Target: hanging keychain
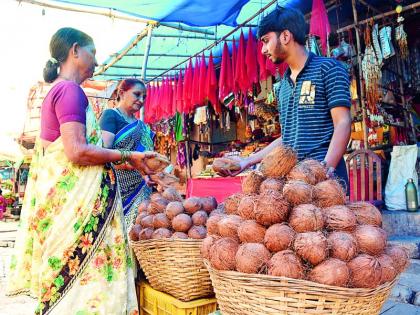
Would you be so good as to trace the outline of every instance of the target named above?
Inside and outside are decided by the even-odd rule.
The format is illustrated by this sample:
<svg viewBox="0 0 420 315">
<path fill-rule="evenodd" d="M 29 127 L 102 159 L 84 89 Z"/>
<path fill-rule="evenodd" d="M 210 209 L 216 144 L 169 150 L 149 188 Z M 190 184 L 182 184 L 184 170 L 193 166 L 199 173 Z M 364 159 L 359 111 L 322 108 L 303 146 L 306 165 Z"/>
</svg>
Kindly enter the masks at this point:
<svg viewBox="0 0 420 315">
<path fill-rule="evenodd" d="M 400 50 L 400 54 L 402 59 L 405 60 L 408 58 L 409 53 L 408 51 L 407 34 L 404 30 L 402 22 L 404 21 L 404 19 L 400 14 L 402 11 L 402 6 L 401 5 L 397 6 L 396 11 L 398 14 L 397 21 L 399 25 L 396 27 L 395 32 L 395 38 L 398 44 Z"/>
</svg>

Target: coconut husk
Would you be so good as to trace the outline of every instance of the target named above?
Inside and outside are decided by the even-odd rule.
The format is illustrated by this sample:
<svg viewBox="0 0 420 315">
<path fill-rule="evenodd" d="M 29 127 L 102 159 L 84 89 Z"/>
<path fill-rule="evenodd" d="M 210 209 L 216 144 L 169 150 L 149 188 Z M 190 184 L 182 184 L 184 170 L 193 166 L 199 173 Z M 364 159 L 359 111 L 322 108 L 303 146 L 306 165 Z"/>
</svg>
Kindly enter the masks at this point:
<svg viewBox="0 0 420 315">
<path fill-rule="evenodd" d="M 308 204 L 312 202 L 313 194 L 313 186 L 310 185 L 302 181 L 293 180 L 286 183 L 283 188 L 283 197 L 288 201 L 291 206 L 296 206 L 302 204 Z"/>
<path fill-rule="evenodd" d="M 172 222 L 172 226 L 175 231 L 180 232 L 187 232 L 191 227 L 193 225 L 192 220 L 190 216 L 184 213 L 181 213 L 173 218 Z"/>
<path fill-rule="evenodd" d="M 166 167 L 170 165 L 170 161 L 164 156 L 157 153 L 156 152 L 157 156 L 153 158 L 145 159 L 145 163 L 147 167 L 156 173 L 162 172 Z"/>
<path fill-rule="evenodd" d="M 302 181 L 310 185 L 315 185 L 318 183 L 316 179 L 315 175 L 305 164 L 299 163 L 295 166 L 294 166 L 287 176 L 288 181 L 293 181 L 297 180 Z"/>
<path fill-rule="evenodd" d="M 169 174 L 165 172 L 161 172 L 159 173 L 150 175 L 151 180 L 159 185 L 164 188 L 172 187 L 178 184 L 180 180 L 179 179 L 179 178 L 173 175 Z"/>
<path fill-rule="evenodd" d="M 153 221 L 154 215 L 149 215 L 144 217 L 140 220 L 140 224 L 143 229 L 146 228 L 153 228 Z"/>
<path fill-rule="evenodd" d="M 281 223 L 287 220 L 289 212 L 289 204 L 283 197 L 281 193 L 272 191 L 259 195 L 261 196 L 258 199 L 257 204 L 255 208 L 255 218 L 258 223 L 266 226 L 270 226 L 277 223 Z"/>
<path fill-rule="evenodd" d="M 361 225 L 356 228 L 354 232 L 354 236 L 359 246 L 360 253 L 363 253 L 374 256 L 378 255 L 384 252 L 386 245 L 386 232 L 383 230 L 381 228 L 369 225 Z"/>
<path fill-rule="evenodd" d="M 315 181 L 314 185 L 327 179 L 326 169 L 319 161 L 311 159 L 302 160 L 299 164 L 306 169 L 310 171 L 309 172 L 315 176 Z"/>
<path fill-rule="evenodd" d="M 355 202 L 347 204 L 347 207 L 352 210 L 355 215 L 356 215 L 357 223 L 361 225 L 372 225 L 380 227 L 382 226 L 382 216 L 379 210 L 373 205 L 367 202 Z"/>
<path fill-rule="evenodd" d="M 209 234 L 215 235 L 219 235 L 218 226 L 218 222 L 226 215 L 218 214 L 214 214 L 209 217 L 206 223 L 207 230 Z"/>
<path fill-rule="evenodd" d="M 319 208 L 324 208 L 336 205 L 344 205 L 346 200 L 346 195 L 344 190 L 340 184 L 335 180 L 328 180 L 321 182 L 314 186 L 313 195 L 314 202 Z"/>
<path fill-rule="evenodd" d="M 140 204 L 138 208 L 138 213 L 147 212 L 148 207 L 150 202 L 147 198 L 146 200 L 143 200 Z"/>
<path fill-rule="evenodd" d="M 261 194 L 265 193 L 269 191 L 276 191 L 282 193 L 285 182 L 283 179 L 277 178 L 266 178 L 261 184 L 260 188 L 260 192 Z"/>
<path fill-rule="evenodd" d="M 350 286 L 357 288 L 376 288 L 380 283 L 382 270 L 379 261 L 374 257 L 365 254 L 361 254 L 350 261 L 347 265 L 350 271 Z"/>
<path fill-rule="evenodd" d="M 131 228 L 129 234 L 129 236 L 130 240 L 134 241 L 138 241 L 139 239 L 139 233 L 140 233 L 142 229 L 140 225 L 138 224 L 134 224 Z"/>
<path fill-rule="evenodd" d="M 207 235 L 207 231 L 205 227 L 203 226 L 193 226 L 189 229 L 188 233 L 188 237 L 194 239 L 204 239 Z"/>
<path fill-rule="evenodd" d="M 210 252 L 211 246 L 221 237 L 219 237 L 212 235 L 208 235 L 203 241 L 201 245 L 201 249 L 200 250 L 202 257 L 209 260 L 210 258 Z"/>
<path fill-rule="evenodd" d="M 303 233 L 298 233 L 295 238 L 293 246 L 294 250 L 296 254 L 309 263 L 313 265 L 317 265 L 323 261 L 328 257 L 328 243 L 326 237 L 320 232 L 307 232 Z"/>
<path fill-rule="evenodd" d="M 218 223 L 218 234 L 223 237 L 229 237 L 235 239 L 239 239 L 238 234 L 238 229 L 243 220 L 242 220 L 240 216 L 234 215 L 227 215 L 221 219 Z"/>
<path fill-rule="evenodd" d="M 227 214 L 234 214 L 234 215 L 238 214 L 238 207 L 241 200 L 245 195 L 241 193 L 236 193 L 226 198 L 224 202 L 224 209 Z"/>
<path fill-rule="evenodd" d="M 152 228 L 143 228 L 139 234 L 139 240 L 147 240 L 151 239 L 154 232 L 154 229 Z"/>
<path fill-rule="evenodd" d="M 381 254 L 383 255 L 378 256 L 378 260 L 381 267 L 381 277 L 380 284 L 383 284 L 391 281 L 396 278 L 397 272 L 394 267 L 393 259 L 389 256 L 385 254 Z"/>
<path fill-rule="evenodd" d="M 178 191 L 173 187 L 167 187 L 162 194 L 162 197 L 171 202 L 172 201 L 176 201 L 181 202 L 183 201 L 182 197 Z"/>
<path fill-rule="evenodd" d="M 260 170 L 265 177 L 273 178 L 284 177 L 290 172 L 297 162 L 297 156 L 295 152 L 291 148 L 284 146 L 279 146 L 274 149 L 268 154 L 263 159 L 261 163 Z"/>
<path fill-rule="evenodd" d="M 151 195 L 150 203 L 148 208 L 148 212 L 151 214 L 163 213 L 165 211 L 167 204 L 168 206 L 169 201 L 162 197 L 160 194 L 155 193 Z"/>
<path fill-rule="evenodd" d="M 201 202 L 201 198 L 195 197 L 191 197 L 187 199 L 183 202 L 183 205 L 186 213 L 191 214 L 191 215 L 200 210 L 202 206 Z"/>
<path fill-rule="evenodd" d="M 329 258 L 315 267 L 308 275 L 308 280 L 322 284 L 342 287 L 346 287 L 349 281 L 350 275 L 349 269 L 346 263 L 338 259 L 333 258 Z"/>
<path fill-rule="evenodd" d="M 169 229 L 165 228 L 159 228 L 154 231 L 152 235 L 152 239 L 166 239 L 171 237 L 172 236 L 172 232 Z"/>
<path fill-rule="evenodd" d="M 216 199 L 215 198 L 215 197 L 210 196 L 208 197 L 201 198 L 202 208 L 205 211 L 209 214 L 214 210 L 217 208 L 218 204 Z"/>
<path fill-rule="evenodd" d="M 156 214 L 153 219 L 153 226 L 155 229 L 164 228 L 170 228 L 171 224 L 170 221 L 167 216 L 163 213 L 158 213 L 160 214 Z"/>
<path fill-rule="evenodd" d="M 219 158 L 215 159 L 212 165 L 213 170 L 217 173 L 228 171 L 233 172 L 238 171 L 242 168 L 241 167 L 238 161 L 228 158 Z"/>
<path fill-rule="evenodd" d="M 268 274 L 272 276 L 279 276 L 297 279 L 303 279 L 305 276 L 305 269 L 300 258 L 291 250 L 283 250 L 273 255 L 271 259 L 268 261 L 267 266 Z"/>
<path fill-rule="evenodd" d="M 139 224 L 139 225 L 141 224 L 141 220 L 145 217 L 149 215 L 147 212 L 142 212 L 138 214 L 135 221 L 135 224 Z"/>
<path fill-rule="evenodd" d="M 345 231 L 353 231 L 357 224 L 356 217 L 352 211 L 345 206 L 339 205 L 337 206 L 333 206 L 322 209 L 322 211 L 325 221 L 325 226 L 328 230 L 332 231 L 336 230 Z"/>
<path fill-rule="evenodd" d="M 242 243 L 263 243 L 264 241 L 265 234 L 266 230 L 266 228 L 259 224 L 254 220 L 247 220 L 242 222 L 239 226 L 238 230 L 238 234 L 239 238 Z"/>
<path fill-rule="evenodd" d="M 172 238 L 175 239 L 188 239 L 188 235 L 186 233 L 182 232 L 175 232 L 172 234 Z"/>
<path fill-rule="evenodd" d="M 213 268 L 217 270 L 235 270 L 236 265 L 236 261 L 235 257 L 239 247 L 239 244 L 237 240 L 230 238 L 221 238 L 212 245 L 210 249 L 210 262 Z"/>
<path fill-rule="evenodd" d="M 285 224 L 274 224 L 268 228 L 265 234 L 264 241 L 264 245 L 272 252 L 277 252 L 289 249 L 292 245 L 296 234 L 294 230 Z"/>
<path fill-rule="evenodd" d="M 198 210 L 200 211 L 195 212 L 192 216 L 193 225 L 200 226 L 205 226 L 207 221 L 208 217 L 207 213 L 203 210 Z"/>
<path fill-rule="evenodd" d="M 349 261 L 355 257 L 358 253 L 358 245 L 356 239 L 349 233 L 341 231 L 336 231 L 328 234 L 328 242 L 330 250 L 330 257 L 336 258 L 345 261 Z"/>
<path fill-rule="evenodd" d="M 246 196 L 242 198 L 238 206 L 237 214 L 241 216 L 244 220 L 251 220 L 255 219 L 255 208 L 258 200 L 258 196 L 256 195 L 252 195 L 250 196 Z"/>
<path fill-rule="evenodd" d="M 322 230 L 324 226 L 324 218 L 321 209 L 320 209 L 314 205 L 310 204 L 302 204 L 293 208 L 290 214 L 289 219 L 289 224 L 295 231 L 299 233 Z"/>
<path fill-rule="evenodd" d="M 408 267 L 409 263 L 409 258 L 408 253 L 406 249 L 399 246 L 393 245 L 389 245 L 391 246 L 387 246 L 385 250 L 385 254 L 389 256 L 393 261 L 393 265 L 398 274 L 402 272 Z"/>
<path fill-rule="evenodd" d="M 242 192 L 245 194 L 258 194 L 260 191 L 260 186 L 261 184 L 264 180 L 265 179 L 263 175 L 258 171 L 251 171 L 242 181 Z"/>
<path fill-rule="evenodd" d="M 236 270 L 240 272 L 255 274 L 260 273 L 264 269 L 266 269 L 266 263 L 270 260 L 271 256 L 270 252 L 266 249 L 264 245 L 260 243 L 245 243 L 240 245 L 235 257 L 236 263 Z"/>
<path fill-rule="evenodd" d="M 173 201 L 169 203 L 168 204 L 165 210 L 165 212 L 166 216 L 171 220 L 176 216 L 184 212 L 184 208 L 182 202 L 178 201 Z"/>
</svg>

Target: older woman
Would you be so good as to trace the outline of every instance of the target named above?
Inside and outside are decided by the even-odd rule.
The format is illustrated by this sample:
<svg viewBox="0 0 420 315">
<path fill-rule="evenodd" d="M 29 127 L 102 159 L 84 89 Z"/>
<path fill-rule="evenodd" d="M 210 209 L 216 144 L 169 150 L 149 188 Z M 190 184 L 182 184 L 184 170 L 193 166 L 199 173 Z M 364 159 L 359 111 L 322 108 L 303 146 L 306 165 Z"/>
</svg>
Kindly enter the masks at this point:
<svg viewBox="0 0 420 315">
<path fill-rule="evenodd" d="M 146 85 L 141 81 L 134 78 L 128 78 L 119 83 L 116 90 L 117 107 L 112 109 L 106 109 L 103 113 L 100 120 L 100 126 L 102 130 L 102 136 L 105 147 L 110 148 L 142 152 L 152 150 L 154 145 L 153 141 L 154 135 L 150 128 L 140 120 L 135 117 L 135 113 L 143 107 L 146 96 Z M 115 167 L 122 199 L 123 209 L 127 227 L 131 226 L 137 214 L 137 209 L 140 203 L 150 195 L 151 189 L 147 186 L 148 178 L 143 178 L 143 176 L 129 165 L 122 164 Z"/>
<path fill-rule="evenodd" d="M 53 84 L 42 105 L 40 139 L 37 144 L 30 171 L 28 184 L 22 211 L 20 232 L 16 242 L 16 254 L 12 259 L 11 271 L 8 286 L 8 295 L 27 293 L 39 299 L 38 314 L 138 314 L 133 272 L 132 267 L 133 263 L 127 249 L 126 233 L 123 220 L 121 199 L 116 185 L 115 174 L 109 163 L 126 163 L 144 175 L 151 174 L 146 165 L 147 159 L 154 157 L 156 153 L 145 153 L 103 148 L 100 130 L 85 94 L 79 85 L 92 75 L 96 65 L 95 48 L 92 38 L 82 32 L 72 28 L 62 28 L 53 35 L 50 44 L 51 59 L 47 62 L 44 72 L 44 80 Z"/>
</svg>

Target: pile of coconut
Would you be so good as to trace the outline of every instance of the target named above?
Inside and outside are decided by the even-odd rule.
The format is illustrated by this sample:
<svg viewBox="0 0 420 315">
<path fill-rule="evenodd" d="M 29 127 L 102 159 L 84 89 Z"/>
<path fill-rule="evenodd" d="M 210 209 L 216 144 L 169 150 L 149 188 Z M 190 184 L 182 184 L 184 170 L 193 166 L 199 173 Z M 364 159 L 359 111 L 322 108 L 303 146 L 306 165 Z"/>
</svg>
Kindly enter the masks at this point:
<svg viewBox="0 0 420 315">
<path fill-rule="evenodd" d="M 216 270 L 235 270 L 243 273 L 264 274 L 312 281 L 323 284 L 343 287 L 366 288 L 374 288 L 393 279 L 408 266 L 408 257 L 406 251 L 396 246 L 387 246 L 387 234 L 382 228 L 382 217 L 380 211 L 371 204 L 364 202 L 346 204 L 346 195 L 341 185 L 335 180 L 327 178 L 325 169 L 322 164 L 314 160 L 305 160 L 297 163 L 297 157 L 294 151 L 285 147 L 278 147 L 263 159 L 259 172 L 254 170 L 242 181 L 242 193 L 234 194 L 225 200 L 224 207 L 226 214 L 215 214 L 207 220 L 207 229 L 209 236 L 203 241 L 201 253 Z"/>
<path fill-rule="evenodd" d="M 156 193 L 152 194 L 150 200 L 145 200 L 139 205 L 137 218 L 129 233 L 129 237 L 133 241 L 170 238 L 183 239 L 191 238 L 194 239 L 204 239 L 207 235 L 206 222 L 210 216 L 223 213 L 222 207 L 218 207 L 217 200 L 213 197 L 205 197 L 203 198 L 193 197 L 183 200 L 182 196 L 178 193 L 176 189 L 170 187 L 164 190 L 162 194 Z"/>
</svg>

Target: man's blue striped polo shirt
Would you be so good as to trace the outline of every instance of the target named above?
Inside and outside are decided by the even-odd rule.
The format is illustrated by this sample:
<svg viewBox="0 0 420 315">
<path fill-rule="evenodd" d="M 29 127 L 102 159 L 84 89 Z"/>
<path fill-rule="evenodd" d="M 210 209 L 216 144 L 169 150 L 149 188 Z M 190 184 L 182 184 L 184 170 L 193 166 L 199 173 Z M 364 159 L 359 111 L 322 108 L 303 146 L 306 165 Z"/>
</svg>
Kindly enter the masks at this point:
<svg viewBox="0 0 420 315">
<path fill-rule="evenodd" d="M 296 86 L 293 82 L 290 77 L 291 72 L 288 68 L 283 78 L 275 87 L 275 93 L 277 98 L 279 109 L 283 144 L 289 146 L 297 151 L 299 159 L 312 158 L 322 161 L 325 157 L 333 134 L 334 128 L 330 110 L 335 107 L 351 107 L 349 86 L 350 87 L 349 75 L 344 67 L 337 61 L 331 58 L 317 56 L 310 52 L 304 67 L 298 75 L 296 79 Z"/>
</svg>

